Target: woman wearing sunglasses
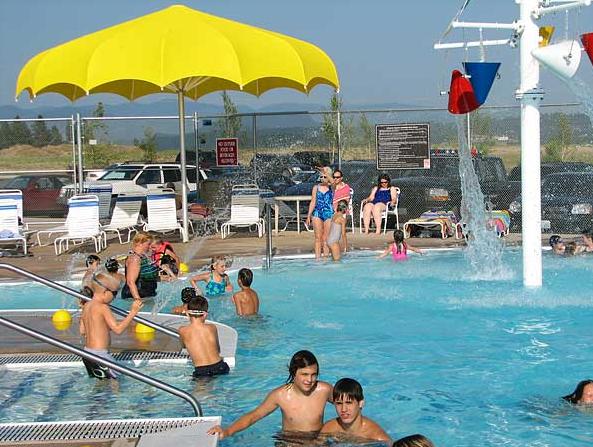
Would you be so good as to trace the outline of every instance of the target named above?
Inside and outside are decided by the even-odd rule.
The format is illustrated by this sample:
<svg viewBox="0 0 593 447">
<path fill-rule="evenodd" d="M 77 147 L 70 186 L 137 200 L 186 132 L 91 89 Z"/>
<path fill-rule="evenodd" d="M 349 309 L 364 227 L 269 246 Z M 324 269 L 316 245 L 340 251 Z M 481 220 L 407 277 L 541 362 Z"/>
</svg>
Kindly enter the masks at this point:
<svg viewBox="0 0 593 447">
<path fill-rule="evenodd" d="M 397 202 L 397 193 L 395 187 L 391 185 L 390 177 L 386 174 L 381 174 L 378 179 L 378 183 L 373 188 L 369 196 L 363 200 L 363 218 L 364 234 L 368 234 L 372 217 L 374 221 L 376 230 L 375 234 L 379 235 L 381 231 L 381 226 L 382 214 L 386 207 L 390 203 L 394 206 Z"/>
<path fill-rule="evenodd" d="M 312 188 L 312 194 L 306 221 L 307 226 L 313 224 L 315 239 L 315 253 L 316 259 L 321 259 L 322 249 L 326 256 L 329 256 L 329 248 L 326 243 L 331 225 L 331 220 L 334 213 L 333 202 L 333 191 L 331 187 L 333 170 L 329 167 L 325 167 L 321 169 L 320 183 Z"/>
</svg>

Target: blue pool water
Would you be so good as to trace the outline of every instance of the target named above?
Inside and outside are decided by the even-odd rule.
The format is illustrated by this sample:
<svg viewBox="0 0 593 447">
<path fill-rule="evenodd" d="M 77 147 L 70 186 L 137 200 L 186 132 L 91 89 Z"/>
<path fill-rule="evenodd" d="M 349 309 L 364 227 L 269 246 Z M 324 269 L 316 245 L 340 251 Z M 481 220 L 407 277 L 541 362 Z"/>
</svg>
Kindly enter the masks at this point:
<svg viewBox="0 0 593 447">
<path fill-rule="evenodd" d="M 316 354 L 321 364 L 320 379 L 332 382 L 343 376 L 357 378 L 364 387 L 366 399 L 364 414 L 378 421 L 393 438 L 419 432 L 433 439 L 438 446 L 584 446 L 593 444 L 593 413 L 582 412 L 563 403 L 559 397 L 572 391 L 579 380 L 593 377 L 593 257 L 567 258 L 544 257 L 544 288 L 536 291 L 522 289 L 520 251 L 506 251 L 504 259 L 509 268 L 503 279 L 475 280 L 460 252 L 433 253 L 398 264 L 365 255 L 352 256 L 340 265 L 303 260 L 276 262 L 272 272 L 255 271 L 254 287 L 261 296 L 262 317 L 252 319 L 237 318 L 229 298 L 211 299 L 211 318 L 235 327 L 240 332 L 236 367 L 229 376 L 199 383 L 189 381 L 190 366 L 144 365 L 142 371 L 194 393 L 202 403 L 206 415 L 222 415 L 225 425 L 258 404 L 269 390 L 284 382 L 288 360 L 296 350 L 309 349 Z M 117 388 L 87 378 L 82 368 L 63 368 L 46 371 L 0 369 L 0 422 L 66 419 L 143 417 L 193 415 L 189 406 L 183 401 L 124 377 Z M 1 306 L 5 308 L 25 307 L 58 308 L 63 298 L 58 294 L 29 285 L 1 287 Z M 272 435 L 280 428 L 280 415 L 278 411 L 251 428 L 222 443 L 228 446 L 273 446 Z M 162 295 L 177 296 L 184 284 L 163 284 Z M 335 417 L 333 408 L 327 405 L 326 418 Z M 166 307 L 178 304 L 174 298 Z"/>
</svg>

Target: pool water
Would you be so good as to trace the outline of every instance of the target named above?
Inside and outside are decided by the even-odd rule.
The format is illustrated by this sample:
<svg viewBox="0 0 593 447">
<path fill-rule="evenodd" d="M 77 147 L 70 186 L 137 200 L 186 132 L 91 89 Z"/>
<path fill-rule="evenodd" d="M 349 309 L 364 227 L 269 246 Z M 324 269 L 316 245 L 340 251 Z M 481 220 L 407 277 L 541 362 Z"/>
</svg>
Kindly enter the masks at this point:
<svg viewBox="0 0 593 447">
<path fill-rule="evenodd" d="M 284 382 L 290 356 L 299 349 L 311 349 L 320 361 L 320 379 L 333 383 L 341 377 L 352 377 L 362 382 L 366 399 L 364 414 L 377 421 L 394 438 L 421 432 L 441 446 L 584 446 L 593 444 L 593 414 L 573 408 L 559 398 L 572 392 L 577 382 L 593 376 L 593 306 L 592 287 L 593 257 L 561 258 L 544 255 L 544 288 L 535 291 L 522 288 L 520 251 L 507 251 L 503 257 L 509 268 L 503 279 L 475 280 L 461 252 L 449 251 L 412 257 L 406 262 L 397 264 L 368 255 L 355 255 L 338 264 L 308 260 L 276 261 L 271 272 L 256 270 L 254 285 L 261 298 L 261 317 L 247 319 L 236 317 L 229 297 L 210 300 L 212 319 L 234 326 L 239 332 L 237 365 L 230 375 L 196 383 L 189 380 L 190 365 L 141 365 L 141 371 L 194 393 L 202 404 L 206 415 L 222 415 L 225 425 L 256 406 L 270 390 Z M 0 370 L 0 421 L 42 421 L 60 419 L 192 416 L 191 408 L 185 402 L 128 378 L 122 378 L 117 386 L 88 379 L 83 368 Z M 1 307 L 58 307 L 63 299 L 60 294 L 33 285 L 2 287 Z M 273 434 L 279 430 L 281 420 L 279 410 L 251 428 L 222 443 L 227 446 L 274 446 Z M 160 295 L 174 297 L 165 308 L 178 304 L 179 291 L 187 284 L 164 284 Z M 334 408 L 328 405 L 325 418 L 335 417 Z M 120 299 L 114 304 L 126 306 Z"/>
</svg>

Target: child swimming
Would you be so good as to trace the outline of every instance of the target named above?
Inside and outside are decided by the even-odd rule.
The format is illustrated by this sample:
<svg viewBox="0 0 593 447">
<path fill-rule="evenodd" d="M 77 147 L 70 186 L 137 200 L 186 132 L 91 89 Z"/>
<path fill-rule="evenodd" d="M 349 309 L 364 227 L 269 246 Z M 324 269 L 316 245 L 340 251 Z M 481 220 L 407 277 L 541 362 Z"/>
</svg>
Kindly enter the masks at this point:
<svg viewBox="0 0 593 447">
<path fill-rule="evenodd" d="M 336 261 L 340 260 L 342 249 L 343 247 L 347 247 L 346 230 L 346 219 L 344 215 L 348 208 L 348 203 L 342 200 L 338 203 L 336 211 L 332 217 L 331 224 L 327 241 L 327 245 L 329 246 L 333 260 Z"/>
<path fill-rule="evenodd" d="M 213 297 L 222 295 L 226 292 L 232 292 L 233 287 L 226 272 L 226 258 L 223 256 L 217 256 L 212 258 L 210 268 L 210 272 L 205 272 L 190 278 L 190 282 L 194 289 L 198 289 L 197 282 L 202 281 L 206 282 L 205 291 L 206 296 Z"/>
<path fill-rule="evenodd" d="M 238 274 L 238 284 L 242 290 L 233 295 L 232 299 L 234 304 L 235 304 L 237 315 L 243 316 L 254 315 L 258 313 L 259 309 L 259 298 L 256 292 L 251 287 L 253 277 L 253 273 L 250 269 L 242 268 Z"/>
<path fill-rule="evenodd" d="M 424 253 L 419 249 L 414 247 L 405 242 L 404 232 L 402 230 L 396 229 L 393 234 L 394 242 L 387 247 L 381 255 L 379 255 L 379 258 L 382 258 L 386 256 L 391 252 L 394 261 L 401 261 L 407 259 L 407 251 L 410 250 L 419 254 Z"/>
</svg>

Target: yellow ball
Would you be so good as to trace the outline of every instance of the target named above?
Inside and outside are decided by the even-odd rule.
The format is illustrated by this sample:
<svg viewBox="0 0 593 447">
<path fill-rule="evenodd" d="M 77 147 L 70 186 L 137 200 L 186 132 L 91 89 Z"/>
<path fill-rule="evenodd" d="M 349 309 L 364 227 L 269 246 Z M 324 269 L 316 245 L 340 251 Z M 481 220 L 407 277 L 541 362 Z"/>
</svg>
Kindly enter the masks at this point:
<svg viewBox="0 0 593 447">
<path fill-rule="evenodd" d="M 155 337 L 155 332 L 151 332 L 145 333 L 136 332 L 135 334 L 135 338 L 139 341 L 144 343 L 152 341 Z"/>
<path fill-rule="evenodd" d="M 138 334 L 153 334 L 155 331 L 155 329 L 153 328 L 140 323 L 137 323 L 135 327 L 135 332 Z"/>
<path fill-rule="evenodd" d="M 187 273 L 189 272 L 189 268 L 187 264 L 182 262 L 179 265 L 179 271 L 183 273 Z"/>
<path fill-rule="evenodd" d="M 72 320 L 70 313 L 65 310 L 57 310 L 52 316 L 52 324 L 56 330 L 63 331 L 67 330 L 71 326 Z"/>
</svg>

